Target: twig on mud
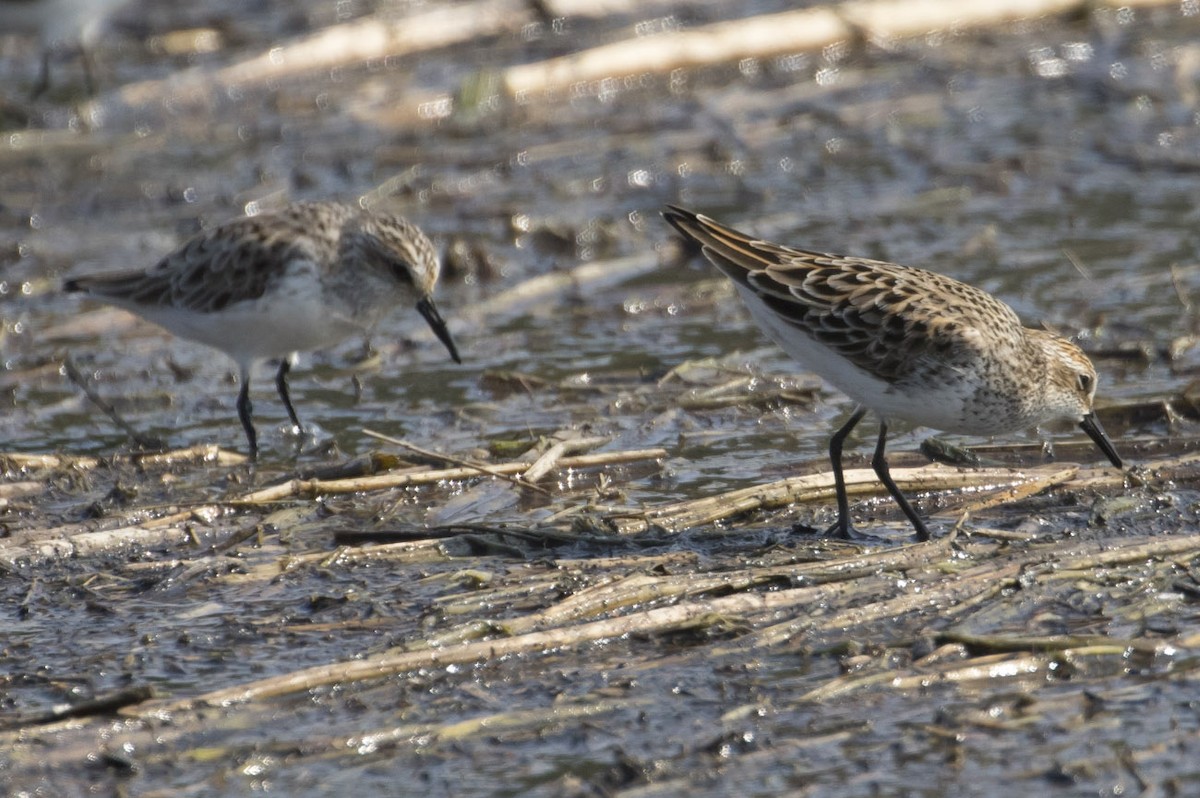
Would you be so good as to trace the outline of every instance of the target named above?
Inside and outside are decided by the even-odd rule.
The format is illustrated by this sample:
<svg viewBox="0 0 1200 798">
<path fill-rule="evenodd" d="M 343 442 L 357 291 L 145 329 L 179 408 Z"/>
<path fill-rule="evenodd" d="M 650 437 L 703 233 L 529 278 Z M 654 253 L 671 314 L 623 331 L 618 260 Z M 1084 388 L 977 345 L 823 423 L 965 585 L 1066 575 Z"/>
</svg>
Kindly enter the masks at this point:
<svg viewBox="0 0 1200 798">
<path fill-rule="evenodd" d="M 328 27 L 308 36 L 283 42 L 266 52 L 215 71 L 206 67 L 195 67 L 165 80 L 149 80 L 123 86 L 117 94 L 121 100 L 134 107 L 154 103 L 167 96 L 219 94 L 230 86 L 264 83 L 308 72 L 316 72 L 337 66 L 375 60 L 382 61 L 435 48 L 450 47 L 516 30 L 532 21 L 527 3 L 517 0 L 484 0 L 469 5 L 469 14 L 461 6 L 439 7 L 393 22 L 371 16 Z"/>
<path fill-rule="evenodd" d="M 579 436 L 556 441 L 520 476 L 525 483 L 535 483 L 555 469 L 559 462 L 564 456 L 590 450 L 609 442 L 611 438 L 604 436 L 577 437 Z"/>
<path fill-rule="evenodd" d="M 490 475 L 509 482 L 524 489 L 530 489 L 548 496 L 552 495 L 550 490 L 524 482 L 521 478 L 497 471 L 491 466 L 473 461 L 431 451 L 402 440 L 368 429 L 363 429 L 364 435 L 407 449 L 423 456 L 442 460 L 448 463 L 462 467 L 474 469 L 483 474 Z"/>
<path fill-rule="evenodd" d="M 5 473 L 31 471 L 54 471 L 66 469 L 81 471 L 88 471 L 99 467 L 105 462 L 101 458 L 90 456 L 79 456 L 59 454 L 48 454 L 13 452 L 0 455 L 0 465 Z"/>
<path fill-rule="evenodd" d="M 565 720 L 590 718 L 638 705 L 638 701 L 612 699 L 583 704 L 560 701 L 546 708 L 509 711 L 458 720 L 437 725 L 417 724 L 389 728 L 376 732 L 366 732 L 348 745 L 344 739 L 331 740 L 331 748 L 342 757 L 358 750 L 376 751 L 389 745 L 410 745 L 413 739 L 429 738 L 444 741 L 460 741 L 478 735 L 492 736 L 523 729 L 537 729 L 549 726 L 558 728 Z"/>
<path fill-rule="evenodd" d="M 1044 674 L 1052 661 L 1050 657 L 1035 655 L 1013 656 L 1005 654 L 976 658 L 967 664 L 957 663 L 936 672 L 924 672 L 914 675 L 902 676 L 891 670 L 861 675 L 855 674 L 834 678 L 800 696 L 801 701 L 823 701 L 875 686 L 886 686 L 893 690 L 920 689 L 928 687 L 931 681 L 948 684 L 990 680 L 1000 676 L 1010 679 L 1019 675 L 1046 678 Z"/>
<path fill-rule="evenodd" d="M 138 685 L 119 689 L 78 703 L 54 709 L 44 713 L 25 717 L 17 716 L 6 720 L 0 725 L 9 729 L 48 724 L 63 720 L 85 718 L 100 715 L 110 715 L 120 709 L 146 701 L 154 697 L 156 693 L 153 687 L 148 685 Z"/>
<path fill-rule="evenodd" d="M 63 358 L 63 368 L 66 375 L 76 386 L 80 388 L 88 399 L 100 410 L 139 447 L 147 449 L 161 449 L 165 447 L 165 443 L 157 438 L 146 436 L 139 432 L 121 416 L 114 406 L 98 394 L 75 365 L 71 357 L 68 355 Z"/>
<path fill-rule="evenodd" d="M 21 482 L 0 483 L 0 508 L 12 500 L 44 494 L 47 488 L 46 483 L 35 481 L 19 481 Z"/>
<path fill-rule="evenodd" d="M 22 542 L 0 545 L 0 563 L 18 567 L 27 567 L 54 560 L 73 558 L 83 559 L 108 555 L 118 551 L 128 556 L 131 552 L 168 547 L 187 547 L 195 545 L 196 537 L 193 527 L 223 513 L 224 506 L 212 504 L 194 506 L 186 510 L 150 520 L 113 529 L 77 531 L 81 528 L 76 526 L 36 531 L 36 537 L 27 534 Z"/>
<path fill-rule="evenodd" d="M 1088 658 L 1105 658 L 1121 661 L 1128 657 L 1130 650 L 1161 652 L 1164 641 L 1096 637 L 1094 642 L 1084 642 L 1079 646 L 1051 647 L 1052 653 L 1003 653 L 980 656 L 968 660 L 942 663 L 937 668 L 922 668 L 916 672 L 905 675 L 890 669 L 865 675 L 849 675 L 833 679 L 799 697 L 799 701 L 821 701 L 844 696 L 849 693 L 873 687 L 884 687 L 897 692 L 924 690 L 931 684 L 959 685 L 1026 678 L 1043 683 L 1056 667 L 1066 662 L 1079 663 Z"/>
<path fill-rule="evenodd" d="M 751 386 L 758 381 L 758 377 L 747 377 L 743 376 L 717 386 L 684 394 L 675 401 L 675 406 L 688 411 L 696 411 L 718 409 L 729 407 L 751 407 L 790 404 L 811 407 L 818 389 L 815 383 L 801 388 L 791 387 L 778 387 L 765 390 L 752 390 Z"/>
<path fill-rule="evenodd" d="M 854 3 L 832 4 L 714 23 L 685 30 L 674 30 L 610 43 L 542 61 L 508 67 L 501 79 L 509 95 L 526 101 L 548 93 L 558 93 L 574 85 L 647 73 L 664 74 L 674 70 L 700 67 L 752 58 L 766 58 L 822 48 L 839 41 L 887 41 L 949 28 L 958 29 L 1002 24 L 1016 19 L 1066 13 L 1089 6 L 1082 0 L 1026 0 L 997 3 L 992 0 L 932 0 L 920 3 L 903 0 L 864 0 Z"/>
<path fill-rule="evenodd" d="M 1200 539 L 1193 534 L 1180 537 L 1155 538 L 1141 542 L 1134 541 L 1115 546 L 1111 546 L 1092 552 L 1069 556 L 1061 556 L 1054 562 L 1054 571 L 1061 572 L 1109 567 L 1158 559 L 1175 559 L 1185 555 L 1190 559 L 1200 554 Z"/>
<path fill-rule="evenodd" d="M 676 31 L 624 40 L 537 62 L 509 67 L 503 74 L 503 85 L 510 95 L 521 100 L 527 100 L 540 94 L 561 91 L 573 84 L 643 73 L 666 73 L 673 69 L 694 67 L 737 60 L 741 58 L 816 49 L 831 42 L 853 38 L 851 29 L 839 14 L 827 7 L 775 14 L 765 14 L 684 31 Z"/>
<path fill-rule="evenodd" d="M 966 513 L 974 514 L 980 511 L 1004 504 L 1016 502 L 1037 494 L 1043 491 L 1066 483 L 1075 478 L 1080 470 L 1078 466 L 1069 465 L 1060 467 L 1043 467 L 1039 469 L 1026 471 L 1024 480 L 1006 489 L 1001 489 L 988 496 L 956 506 L 951 510 L 935 514 L 942 517 L 948 514 L 959 515 Z"/>
<path fill-rule="evenodd" d="M 520 654 L 537 655 L 553 650 L 637 634 L 651 634 L 670 630 L 704 617 L 769 613 L 788 607 L 812 604 L 820 600 L 821 588 L 799 588 L 766 593 L 744 593 L 703 601 L 657 608 L 564 628 L 536 631 L 517 636 L 499 637 L 444 647 L 395 652 L 312 667 L 183 699 L 147 703 L 124 711 L 126 716 L 151 717 L 194 710 L 207 706 L 218 706 L 304 692 L 321 686 L 377 679 L 422 668 L 443 668 L 449 665 L 494 660 Z"/>
<path fill-rule="evenodd" d="M 754 511 L 784 507 L 792 504 L 826 500 L 834 495 L 834 481 L 831 472 L 789 478 L 765 485 L 749 487 L 699 499 L 659 506 L 611 519 L 621 534 L 634 534 L 656 527 L 676 532 Z M 965 471 L 934 464 L 920 468 L 893 469 L 891 474 L 903 491 L 955 490 L 964 488 L 991 489 L 1019 486 L 1032 476 L 1039 489 L 1069 480 L 1078 469 L 1058 466 L 1022 470 L 1008 469 L 988 469 Z M 856 495 L 881 493 L 882 488 L 875 473 L 868 469 L 853 469 L 845 472 L 847 492 Z"/>
<path fill-rule="evenodd" d="M 1101 646 L 1117 646 L 1123 651 L 1135 651 L 1152 654 L 1158 652 L 1171 641 L 1147 638 L 1129 638 L 1124 640 L 1104 635 L 1041 635 L 975 634 L 950 630 L 935 633 L 936 641 L 962 644 L 970 650 L 991 653 L 1003 653 L 1019 651 L 1045 652 Z"/>
<path fill-rule="evenodd" d="M 515 312 L 547 298 L 570 290 L 591 289 L 616 285 L 661 267 L 660 260 L 655 253 L 643 253 L 635 255 L 584 264 L 569 270 L 541 275 L 528 279 L 481 302 L 463 311 L 459 318 L 467 318 L 478 324 L 498 314 Z"/>
<path fill-rule="evenodd" d="M 137 453 L 126 455 L 117 455 L 112 458 L 115 463 L 126 459 L 141 467 L 153 466 L 166 467 L 187 463 L 204 462 L 220 466 L 239 465 L 248 462 L 248 457 L 238 452 L 225 449 L 215 444 L 200 444 L 192 446 L 163 452 Z"/>
<path fill-rule="evenodd" d="M 200 444 L 170 451 L 123 453 L 106 458 L 82 455 L 21 453 L 19 452 L 0 454 L 0 471 L 7 472 L 42 471 L 90 471 L 106 465 L 133 464 L 140 468 L 155 467 L 169 467 L 187 463 L 208 463 L 220 466 L 238 465 L 247 461 L 247 457 L 239 453 L 224 449 L 214 444 Z"/>
<path fill-rule="evenodd" d="M 560 699 L 547 706 L 533 709 L 517 709 L 448 720 L 444 722 L 412 722 L 359 731 L 352 737 L 326 736 L 263 740 L 256 743 L 256 750 L 264 754 L 278 753 L 282 758 L 302 749 L 307 763 L 353 758 L 355 766 L 384 757 L 391 757 L 395 748 L 411 748 L 413 740 L 454 744 L 463 744 L 478 736 L 494 737 L 519 733 L 538 734 L 549 728 L 559 729 L 569 721 L 580 722 L 647 704 L 646 699 L 611 699 L 589 700 L 585 696 L 580 698 Z M 297 629 L 301 633 L 322 625 L 316 624 Z M 363 628 L 370 628 L 370 624 L 357 624 Z"/>
<path fill-rule="evenodd" d="M 1184 286 L 1182 278 L 1178 264 L 1173 263 L 1170 268 L 1171 282 L 1176 294 L 1177 298 L 1185 312 L 1189 314 L 1193 313 L 1193 306 L 1188 292 Z"/>
<path fill-rule="evenodd" d="M 480 475 L 480 469 L 475 467 L 457 467 L 455 468 L 379 475 L 353 479 L 324 481 L 295 479 L 241 496 L 229 502 L 234 506 L 279 501 L 298 496 L 316 497 L 321 495 L 354 493 L 469 479 Z M 648 460 L 660 460 L 669 456 L 664 448 L 599 453 L 588 455 L 562 458 L 558 464 L 560 468 L 585 468 Z M 527 470 L 532 462 L 510 462 L 488 467 L 493 471 L 512 476 Z M 522 482 L 521 487 L 530 487 Z"/>
</svg>

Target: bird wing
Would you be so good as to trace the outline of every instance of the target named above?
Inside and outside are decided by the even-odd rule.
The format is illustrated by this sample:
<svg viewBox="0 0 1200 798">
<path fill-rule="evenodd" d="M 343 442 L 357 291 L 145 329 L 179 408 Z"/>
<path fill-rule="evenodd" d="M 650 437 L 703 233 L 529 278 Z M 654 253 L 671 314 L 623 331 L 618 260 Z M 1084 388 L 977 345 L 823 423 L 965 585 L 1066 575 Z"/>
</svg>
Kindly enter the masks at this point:
<svg viewBox="0 0 1200 798">
<path fill-rule="evenodd" d="M 314 258 L 305 249 L 307 238 L 302 230 L 282 230 L 277 221 L 265 226 L 257 216 L 232 221 L 193 238 L 149 269 L 81 277 L 69 282 L 70 289 L 86 291 L 98 297 L 129 306 L 170 307 L 202 313 L 217 312 L 235 303 L 260 299 L 272 282 L 280 279 L 292 259 L 299 257 Z"/>
<path fill-rule="evenodd" d="M 864 371 L 890 384 L 902 382 L 924 363 L 939 363 L 944 367 L 975 360 L 988 331 L 1010 340 L 1021 324 L 1012 309 L 985 292 L 944 275 L 881 261 L 804 250 L 763 241 L 684 209 L 670 206 L 664 217 L 687 238 L 697 242 L 708 259 L 728 277 L 745 288 L 788 325 L 835 352 Z"/>
</svg>

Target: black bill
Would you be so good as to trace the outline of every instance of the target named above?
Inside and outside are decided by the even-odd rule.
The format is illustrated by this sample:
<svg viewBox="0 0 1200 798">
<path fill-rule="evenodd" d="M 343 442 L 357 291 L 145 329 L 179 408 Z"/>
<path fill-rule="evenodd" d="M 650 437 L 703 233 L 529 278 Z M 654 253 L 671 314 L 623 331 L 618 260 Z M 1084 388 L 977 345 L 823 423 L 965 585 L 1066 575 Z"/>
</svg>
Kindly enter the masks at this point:
<svg viewBox="0 0 1200 798">
<path fill-rule="evenodd" d="M 462 362 L 454 342 L 448 330 L 445 322 L 440 315 L 431 297 L 425 297 L 418 302 L 416 307 L 439 339 L 447 348 L 453 360 L 457 363 Z"/>
<path fill-rule="evenodd" d="M 1103 429 L 1094 413 L 1090 413 L 1084 416 L 1080 426 L 1095 443 L 1098 447 L 1109 459 L 1115 467 L 1119 468 L 1123 467 L 1122 460 L 1118 453 Z"/>
</svg>

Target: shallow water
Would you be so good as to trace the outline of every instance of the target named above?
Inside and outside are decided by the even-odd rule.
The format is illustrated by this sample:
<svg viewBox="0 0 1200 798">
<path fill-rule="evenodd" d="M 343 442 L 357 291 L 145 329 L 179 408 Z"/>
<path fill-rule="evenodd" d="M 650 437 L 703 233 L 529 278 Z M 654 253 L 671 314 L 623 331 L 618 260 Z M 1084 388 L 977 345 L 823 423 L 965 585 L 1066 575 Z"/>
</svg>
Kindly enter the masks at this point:
<svg viewBox="0 0 1200 798">
<path fill-rule="evenodd" d="M 677 202 L 777 241 L 931 267 L 1001 295 L 1027 320 L 1074 334 L 1096 356 L 1102 404 L 1162 399 L 1183 389 L 1193 374 L 1162 353 L 1196 326 L 1190 304 L 1200 283 L 1195 184 L 1200 161 L 1200 17 L 1179 6 L 1113 11 L 814 52 L 582 88 L 555 102 L 501 100 L 489 78 L 506 67 L 629 37 L 635 29 L 721 19 L 721 4 L 654 4 L 651 18 L 619 15 L 540 27 L 530 20 L 465 46 L 132 103 L 125 87 L 231 65 L 370 9 L 367 3 L 219 4 L 198 11 L 139 3 L 122 12 L 98 50 L 102 92 L 90 102 L 80 91 L 76 61 L 61 60 L 49 98 L 30 102 L 32 42 L 0 39 L 4 139 L 0 139 L 0 258 L 5 452 L 112 455 L 130 444 L 59 370 L 67 354 L 135 427 L 176 447 L 211 442 L 242 449 L 230 361 L 55 289 L 64 276 L 150 264 L 195 231 L 257 207 L 295 199 L 360 198 L 412 217 L 444 247 L 463 242 L 487 257 L 482 275 L 448 274 L 437 294 L 466 362 L 456 367 L 409 309 L 399 309 L 372 338 L 379 357 L 358 370 L 359 341 L 305 357 L 291 378 L 296 408 L 317 434 L 299 443 L 287 434 L 268 368 L 255 376 L 255 405 L 266 457 L 254 478 L 210 467 L 150 477 L 130 467 L 60 480 L 37 502 L 9 509 L 13 529 L 73 523 L 120 510 L 218 498 L 245 479 L 262 481 L 378 447 L 364 427 L 450 453 L 582 427 L 615 437 L 608 449 L 662 446 L 670 453 L 660 472 L 631 469 L 619 486 L 630 504 L 673 501 L 779 478 L 823 459 L 829 431 L 852 410 L 848 399 L 824 388 L 812 402 L 678 412 L 654 382 L 687 359 L 720 358 L 701 387 L 750 374 L 754 390 L 810 384 L 757 333 L 727 286 L 703 263 L 680 264 L 659 208 Z M 12 790 L 42 785 L 63 793 L 118 783 L 130 794 L 308 792 L 344 785 L 392 792 L 399 773 L 430 794 L 584 795 L 584 785 L 613 794 L 741 794 L 1009 795 L 1012 785 L 1109 795 L 1136 783 L 1186 784 L 1196 740 L 1192 690 L 1155 665 L 1081 676 L 1112 699 L 1097 716 L 1068 680 L 1045 674 L 964 695 L 942 687 L 817 704 L 796 698 L 840 667 L 816 637 L 790 646 L 714 653 L 710 644 L 636 638 L 298 696 L 213 718 L 207 728 L 150 731 L 117 721 L 101 736 L 128 740 L 135 773 L 108 762 L 65 776 L 100 745 L 85 734 L 55 733 L 3 775 Z M 182 696 L 398 645 L 446 622 L 430 604 L 451 593 L 457 571 L 479 566 L 514 584 L 554 565 L 467 556 L 422 564 L 279 568 L 289 556 L 330 548 L 327 521 L 366 528 L 390 511 L 396 523 L 532 523 L 550 511 L 456 485 L 405 493 L 395 503 L 334 499 L 267 526 L 259 545 L 185 575 L 153 566 L 175 552 L 145 552 L 147 583 L 139 584 L 122 556 L 12 574 L 5 594 L 35 609 L 5 621 L 6 706 L 22 713 L 136 682 Z M 607 714 L 449 741 L 417 731 L 359 757 L 298 755 L 365 729 L 428 726 L 510 709 L 544 710 L 570 698 L 615 701 Z M 641 254 L 652 258 L 636 275 L 474 313 L 501 292 L 537 276 Z M 1022 631 L 1095 624 L 1096 633 L 1127 634 L 1118 609 L 1065 590 L 1017 612 Z M 1192 533 L 1195 494 L 1166 491 L 1168 511 L 1127 521 L 1128 530 Z M 1174 635 L 1196 634 L 1189 594 L 1123 572 L 1121 588 L 1163 592 Z M 1116 443 L 1191 429 L 1186 420 L 1110 421 Z M 737 560 L 740 548 L 686 537 L 664 549 Z M 168 33 L 205 30 L 212 51 L 163 52 Z M 501 390 L 487 375 L 505 370 L 551 381 L 535 390 Z M 1088 538 L 1086 505 L 1045 522 Z M 430 9 L 426 4 L 380 3 L 375 12 L 400 18 Z M 860 642 L 889 634 L 878 624 L 843 631 Z M 325 620 L 361 624 L 324 635 L 304 628 Z M 453 113 L 428 119 L 431 99 L 456 101 Z M 892 451 L 912 450 L 923 433 L 895 437 Z M 483 619 L 520 614 L 500 599 Z M 934 744 L 910 742 L 914 729 L 936 729 Z M 1124 346 L 1146 350 L 1146 357 L 1111 356 Z M 483 102 L 466 101 L 468 86 L 482 86 Z M 582 559 L 629 553 L 581 550 Z"/>
</svg>

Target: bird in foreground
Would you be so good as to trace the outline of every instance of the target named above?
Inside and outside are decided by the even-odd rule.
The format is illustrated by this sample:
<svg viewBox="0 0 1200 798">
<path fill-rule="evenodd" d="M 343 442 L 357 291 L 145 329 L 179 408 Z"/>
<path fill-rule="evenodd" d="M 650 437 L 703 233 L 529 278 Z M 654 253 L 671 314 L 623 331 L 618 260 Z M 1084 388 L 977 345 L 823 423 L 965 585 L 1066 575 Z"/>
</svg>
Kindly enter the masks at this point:
<svg viewBox="0 0 1200 798">
<path fill-rule="evenodd" d="M 88 94 L 94 94 L 95 89 L 89 47 L 95 40 L 109 15 L 129 0 L 0 0 L 0 34 L 12 33 L 36 36 L 42 44 L 42 58 L 39 77 L 31 96 L 36 98 L 48 89 L 50 76 L 50 61 L 53 51 L 58 48 L 77 48 L 81 55 Z"/>
<path fill-rule="evenodd" d="M 829 447 L 837 494 L 839 518 L 829 531 L 848 538 L 853 530 L 841 461 L 843 442 L 870 409 L 881 421 L 871 466 L 923 541 L 930 539 L 929 529 L 891 478 L 884 450 L 889 422 L 899 420 L 954 433 L 988 436 L 1018 431 L 1061 419 L 1077 423 L 1116 468 L 1123 463 L 1092 409 L 1097 375 L 1087 356 L 1073 343 L 1048 331 L 1026 328 L 1008 305 L 979 289 L 937 273 L 876 260 L 820 253 L 766 242 L 679 207 L 669 205 L 663 216 L 685 238 L 698 244 L 707 258 L 732 281 L 755 320 L 789 355 L 855 400 L 859 406 L 832 438 Z"/>
<path fill-rule="evenodd" d="M 293 426 L 303 431 L 289 396 L 287 380 L 293 354 L 327 347 L 355 334 L 366 335 L 394 307 L 412 302 L 457 363 L 462 359 L 431 297 L 441 269 L 433 243 L 413 224 L 398 216 L 373 213 L 355 206 L 330 202 L 292 203 L 279 211 L 236 219 L 195 236 L 150 269 L 75 278 L 64 282 L 64 291 L 81 292 L 132 312 L 180 336 L 227 352 L 239 365 L 241 385 L 236 407 L 254 459 L 258 449 L 249 393 L 251 369 L 258 361 L 281 358 L 275 384 Z"/>
</svg>

